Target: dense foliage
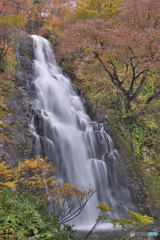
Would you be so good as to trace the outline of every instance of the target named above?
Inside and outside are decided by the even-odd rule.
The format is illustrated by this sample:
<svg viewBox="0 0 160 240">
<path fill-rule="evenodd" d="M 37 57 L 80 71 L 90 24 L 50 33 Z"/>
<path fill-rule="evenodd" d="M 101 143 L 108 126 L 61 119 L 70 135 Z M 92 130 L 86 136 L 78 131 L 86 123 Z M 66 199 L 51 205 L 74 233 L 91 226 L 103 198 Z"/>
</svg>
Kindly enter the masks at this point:
<svg viewBox="0 0 160 240">
<path fill-rule="evenodd" d="M 21 38 L 26 34 L 39 34 L 49 39 L 55 48 L 59 62 L 77 85 L 83 90 L 83 94 L 92 102 L 93 111 L 99 108 L 104 114 L 119 142 L 119 147 L 133 156 L 135 166 L 143 177 L 149 190 L 150 200 L 149 205 L 160 206 L 160 133 L 159 129 L 160 123 L 159 113 L 160 109 L 160 82 L 159 78 L 160 60 L 160 0 L 141 0 L 137 1 L 131 0 L 78 0 L 74 1 L 58 0 L 2 0 L 0 4 L 0 88 L 2 93 L 0 99 L 0 105 L 2 117 L 8 115 L 12 110 L 5 100 L 13 97 L 13 83 L 10 79 L 15 72 L 16 61 L 13 49 L 14 41 Z M 20 195 L 20 188 L 13 192 L 4 187 L 14 187 L 15 181 L 10 181 L 10 172 L 6 173 L 8 183 L 1 180 L 3 190 L 0 195 L 4 209 L 10 205 L 12 207 L 7 220 L 2 217 L 2 228 L 1 233 L 12 235 L 18 238 L 21 215 L 16 216 L 16 204 L 21 209 L 24 215 L 29 214 L 23 205 L 27 204 L 31 210 L 32 224 L 26 218 L 26 223 L 29 227 L 24 226 L 23 239 L 27 237 L 40 234 L 43 240 L 43 234 L 48 234 L 48 240 L 53 229 L 50 224 L 53 220 L 56 227 L 56 234 L 66 234 L 65 228 L 61 229 L 55 218 L 48 221 L 48 226 L 45 221 L 46 217 L 46 210 L 39 212 L 41 200 L 46 208 L 43 199 L 36 198 L 37 206 L 33 195 L 42 196 L 43 188 L 37 188 L 34 182 L 40 184 L 42 179 L 37 171 L 36 178 L 29 179 L 25 178 L 23 188 L 32 195 L 25 194 Z M 86 190 L 79 192 L 75 186 L 64 185 L 56 197 L 58 202 L 59 197 L 67 198 L 68 189 L 71 195 L 77 193 L 79 198 L 86 195 Z M 0 137 L 0 142 L 13 141 L 2 133 Z M 0 128 L 8 129 L 8 123 L 1 121 Z M 61 235 L 55 235 L 55 239 L 61 239 Z M 51 184 L 55 179 L 47 179 Z M 1 208 L 2 216 L 6 214 Z M 7 226 L 12 230 L 8 233 Z M 91 189 L 88 198 L 93 193 Z M 5 204 L 3 200 L 9 198 Z M 59 212 L 63 209 L 56 208 Z M 83 201 L 81 207 L 85 206 Z"/>
<path fill-rule="evenodd" d="M 74 239 L 72 227 L 65 225 L 64 224 L 79 214 L 94 192 L 94 189 L 80 189 L 73 184 L 65 183 L 58 183 L 52 173 L 55 171 L 54 167 L 47 160 L 40 157 L 41 156 L 37 156 L 33 159 L 24 160 L 17 165 L 19 166 L 10 166 L 1 161 L 0 166 L 0 224 L 0 236 L 4 239 L 27 239 L 30 237 L 34 236 L 34 239 L 53 239 L 57 240 L 64 239 L 68 240 Z M 52 210 L 48 214 L 48 208 Z"/>
<path fill-rule="evenodd" d="M 27 193 L 18 193 L 10 189 L 4 188 L 0 195 L 0 239 L 15 239 L 24 240 L 33 237 L 36 239 L 61 240 L 59 239 L 73 240 L 73 232 L 70 226 L 63 226 L 57 221 L 56 216 L 51 218 L 48 217 L 47 204 L 43 201 L 38 198 Z"/>
<path fill-rule="evenodd" d="M 119 142 L 119 147 L 124 149 L 128 154 L 133 156 L 135 166 L 145 180 L 151 196 L 150 201 L 154 201 L 160 207 L 160 190 L 160 158 L 159 154 L 160 148 L 160 133 L 159 129 L 160 123 L 159 117 L 160 107 L 160 82 L 159 78 L 160 60 L 160 3 L 158 0 L 120 1 L 105 1 L 88 0 L 84 1 L 77 1 L 77 5 L 69 19 L 67 21 L 57 24 L 58 30 L 53 29 L 54 35 L 49 35 L 55 46 L 58 58 L 61 64 L 72 77 L 76 83 L 81 87 L 85 96 L 90 99 L 93 109 L 100 109 L 104 114 Z"/>
<path fill-rule="evenodd" d="M 85 190 L 79 189 L 72 184 L 59 185 L 54 176 L 50 174 L 55 170 L 51 164 L 46 160 L 38 156 L 33 159 L 25 160 L 19 163 L 18 166 L 11 167 L 4 162 L 0 162 L 0 239 L 30 239 L 59 240 L 63 239 L 70 240 L 75 240 L 74 232 L 71 226 L 61 224 L 75 217 L 74 210 L 76 208 L 76 215 L 81 211 L 85 204 L 92 195 L 94 191 L 91 189 Z M 110 218 L 110 212 L 114 209 L 101 202 L 97 208 L 100 210 L 99 215 L 91 230 L 82 238 L 86 240 L 95 228 L 104 222 L 110 220 L 114 226 L 118 223 L 124 228 L 130 225 L 142 226 L 153 222 L 153 218 L 133 212 L 128 212 L 133 216 L 129 219 L 122 218 L 118 219 Z M 49 207 L 52 206 L 52 211 L 48 212 Z M 68 208 L 69 212 L 64 209 Z M 68 202 L 67 207 L 65 202 Z"/>
</svg>

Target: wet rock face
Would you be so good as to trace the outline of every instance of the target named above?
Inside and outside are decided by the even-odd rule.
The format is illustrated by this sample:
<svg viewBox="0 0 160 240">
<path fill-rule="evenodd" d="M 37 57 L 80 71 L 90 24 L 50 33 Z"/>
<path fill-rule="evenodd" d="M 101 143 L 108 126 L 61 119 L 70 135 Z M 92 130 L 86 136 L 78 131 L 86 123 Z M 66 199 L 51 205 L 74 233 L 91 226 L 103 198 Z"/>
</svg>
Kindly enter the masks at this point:
<svg viewBox="0 0 160 240">
<path fill-rule="evenodd" d="M 0 128 L 1 133 L 5 136 L 2 142 L 0 140 L 0 161 L 5 161 L 9 164 L 14 164 L 25 159 L 33 157 L 38 151 L 35 141 L 34 137 L 30 131 L 29 126 L 32 118 L 35 123 L 36 131 L 41 137 L 42 147 L 42 155 L 48 156 L 47 153 L 48 146 L 44 137 L 43 128 L 43 119 L 41 115 L 32 105 L 32 100 L 34 100 L 36 96 L 35 89 L 35 85 L 33 81 L 34 77 L 32 76 L 34 71 L 33 66 L 34 53 L 33 48 L 33 39 L 28 36 L 22 37 L 21 40 L 16 42 L 15 48 L 18 61 L 18 66 L 16 75 L 14 76 L 12 80 L 14 83 L 14 98 L 6 100 L 6 103 L 10 106 L 11 110 L 7 115 L 2 117 L 3 124 Z M 76 90 L 77 94 L 81 95 L 81 90 L 74 86 Z"/>
<path fill-rule="evenodd" d="M 12 108 L 12 112 L 9 113 L 8 116 L 2 118 L 2 121 L 5 123 L 4 126 L 0 126 L 1 133 L 6 136 L 0 144 L 0 159 L 6 161 L 10 164 L 13 164 L 23 160 L 24 159 L 31 158 L 37 151 L 36 146 L 34 143 L 34 138 L 29 129 L 29 123 L 34 116 L 36 131 L 41 137 L 40 139 L 42 147 L 43 154 L 47 156 L 49 146 L 44 137 L 42 130 L 43 120 L 39 112 L 35 109 L 33 107 L 31 103 L 35 98 L 36 95 L 35 90 L 35 86 L 33 82 L 33 60 L 34 56 L 33 49 L 33 43 L 31 37 L 25 37 L 24 39 L 17 43 L 16 47 L 17 55 L 19 62 L 19 66 L 15 78 L 13 79 L 14 83 L 14 98 L 6 101 L 7 104 Z M 146 211 L 143 206 L 147 204 L 147 199 L 146 190 L 143 184 L 143 180 L 141 178 L 134 169 L 129 158 L 126 161 L 124 158 L 125 166 L 126 164 L 125 170 L 127 174 L 126 176 L 126 180 L 128 183 L 128 188 L 131 190 L 132 198 L 136 204 L 142 205 L 142 211 Z M 103 122 L 105 125 L 106 131 L 108 131 L 108 126 L 105 120 L 105 116 L 98 110 L 93 114 L 91 105 L 88 101 L 84 101 L 84 106 L 87 112 L 92 118 L 98 122 Z M 81 95 L 81 90 L 75 87 L 78 95 Z M 124 149 L 123 153 L 119 153 L 122 157 L 126 154 Z M 119 183 L 123 184 L 124 179 L 119 179 Z M 111 181 L 112 183 L 114 178 L 111 175 Z M 110 163 L 112 170 L 112 160 Z M 119 149 L 117 144 L 116 148 Z M 114 172 L 111 174 L 114 175 Z"/>
<path fill-rule="evenodd" d="M 34 117 L 34 124 L 36 131 L 37 134 L 41 136 L 44 136 L 44 132 L 42 131 L 44 131 L 43 124 L 44 126 L 43 120 L 43 116 L 40 114 L 36 115 Z"/>
<path fill-rule="evenodd" d="M 152 208 L 148 208 L 145 206 L 149 205 L 149 199 L 147 195 L 147 188 L 145 185 L 145 181 L 141 175 L 135 168 L 133 163 L 135 161 L 133 153 L 127 153 L 127 151 L 116 135 L 112 131 L 108 125 L 105 116 L 101 111 L 97 109 L 93 113 L 92 108 L 92 106 L 90 102 L 86 100 L 84 100 L 84 105 L 87 112 L 94 121 L 98 122 L 102 122 L 104 125 L 105 130 L 110 134 L 114 142 L 115 146 L 115 147 L 119 152 L 121 159 L 123 163 L 123 169 L 120 165 L 118 170 L 117 168 L 117 172 L 120 171 L 124 171 L 124 178 L 122 179 L 118 179 L 119 184 L 121 185 L 125 181 L 130 191 L 131 197 L 136 206 L 138 206 L 139 209 L 142 214 L 146 214 L 151 216 L 155 216 L 157 215 L 157 211 L 154 207 Z M 111 169 L 110 173 L 111 173 L 110 180 L 113 184 L 114 180 L 114 169 L 113 162 L 111 159 L 108 161 L 108 156 L 104 156 L 107 162 Z"/>
<path fill-rule="evenodd" d="M 116 136 L 114 136 L 115 144 L 117 149 L 119 149 L 119 151 L 120 155 L 124 162 L 126 175 L 125 178 L 126 181 L 130 190 L 131 196 L 135 205 L 139 206 L 140 211 L 142 214 L 146 214 L 150 216 L 154 216 L 154 206 L 153 209 L 151 208 L 146 207 L 151 204 L 149 199 L 147 187 L 145 181 L 145 180 L 141 174 L 136 168 L 134 164 L 135 160 L 134 151 L 132 152 L 128 152 L 125 148 L 122 141 L 117 141 Z"/>
<path fill-rule="evenodd" d="M 132 198 L 134 203 L 139 209 L 142 214 L 147 214 L 151 216 L 154 216 L 158 214 L 153 212 L 157 211 L 155 209 L 145 208 L 148 204 L 148 202 L 147 189 L 144 183 L 145 181 L 135 168 L 133 162 L 135 161 L 133 152 L 130 156 L 127 152 L 124 146 L 119 141 L 115 133 L 113 133 L 110 127 L 107 122 L 107 118 L 99 108 L 93 111 L 93 107 L 91 102 L 87 99 L 82 99 L 85 110 L 92 120 L 97 122 L 99 123 L 103 123 L 104 128 L 107 133 L 109 133 L 113 140 L 116 148 L 120 155 L 122 163 L 123 161 L 123 166 L 119 166 L 116 170 L 118 172 L 124 172 L 123 178 L 120 178 L 121 174 L 120 176 L 119 174 L 118 181 L 119 186 L 126 184 L 130 191 L 131 197 Z M 108 159 L 108 155 L 104 156 L 104 160 L 108 162 L 108 165 L 110 169 L 110 180 L 111 184 L 115 185 L 114 182 L 115 179 L 114 174 L 115 174 L 114 163 L 112 159 Z M 83 97 L 83 93 L 81 92 L 80 96 Z M 68 75 L 71 77 L 73 76 Z"/>
<path fill-rule="evenodd" d="M 33 45 L 31 37 L 25 37 L 18 42 L 16 44 L 17 59 L 18 57 L 19 64 L 16 75 L 12 80 L 14 81 L 14 98 L 6 100 L 6 104 L 10 106 L 11 111 L 5 116 L 2 117 L 1 133 L 5 136 L 2 140 L 0 148 L 0 157 L 1 161 L 5 161 L 10 164 L 14 164 L 15 163 L 31 157 L 33 156 L 32 148 L 33 144 L 33 137 L 29 129 L 29 122 L 33 115 L 33 113 L 30 102 L 34 98 L 35 94 L 32 79 L 33 81 L 33 69 L 32 65 L 33 61 L 33 49 L 32 45 Z"/>
</svg>

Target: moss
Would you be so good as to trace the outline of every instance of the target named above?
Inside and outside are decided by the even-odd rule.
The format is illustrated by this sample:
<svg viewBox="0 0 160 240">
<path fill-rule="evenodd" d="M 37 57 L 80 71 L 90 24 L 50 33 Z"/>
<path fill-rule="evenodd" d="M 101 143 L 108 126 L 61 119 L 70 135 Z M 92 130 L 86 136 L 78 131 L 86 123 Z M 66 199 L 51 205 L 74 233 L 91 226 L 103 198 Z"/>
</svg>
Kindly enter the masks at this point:
<svg viewBox="0 0 160 240">
<path fill-rule="evenodd" d="M 21 143 L 16 145 L 18 149 L 18 150 L 22 155 L 26 154 L 29 155 L 30 153 L 30 147 L 32 147 L 31 145 L 29 148 L 29 142 L 27 145 L 26 140 L 25 142 L 21 142 Z"/>
<path fill-rule="evenodd" d="M 118 117 L 114 118 L 112 115 L 112 118 L 109 118 L 109 125 L 111 126 L 111 130 L 113 134 L 114 139 L 117 148 L 120 152 L 123 158 L 126 162 L 130 162 L 134 165 L 135 170 L 141 178 L 142 183 L 145 188 L 147 188 L 146 192 L 148 196 L 150 204 L 154 207 L 160 208 L 160 173 L 159 140 L 159 130 L 154 127 L 154 129 L 147 125 L 144 121 L 140 120 L 131 125 L 126 125 L 121 122 L 115 121 L 115 119 L 118 120 Z"/>
<path fill-rule="evenodd" d="M 13 98 L 14 94 L 14 86 L 13 81 L 9 79 L 11 76 L 12 75 L 2 74 L 4 75 L 0 75 L 0 90 L 1 94 L 0 99 L 0 108 L 1 116 L 6 116 L 10 113 L 12 112 L 12 108 L 6 103 L 6 101 L 12 98 Z"/>
<path fill-rule="evenodd" d="M 11 74 L 15 74 L 17 69 L 18 63 L 17 58 L 15 54 L 14 48 L 11 44 L 9 49 L 4 60 L 4 72 L 7 73 Z"/>
<path fill-rule="evenodd" d="M 10 46 L 7 53 L 5 58 L 4 59 L 4 73 L 1 73 L 0 76 L 0 90 L 1 94 L 0 99 L 0 111 L 2 116 L 6 116 L 10 113 L 12 112 L 12 108 L 6 103 L 6 101 L 13 98 L 15 89 L 14 88 L 14 83 L 12 80 L 13 75 L 15 75 L 17 68 L 18 63 L 17 58 L 14 52 L 14 50 L 12 46 Z"/>
<path fill-rule="evenodd" d="M 7 162 L 8 157 L 7 154 L 2 154 L 1 157 L 1 161 Z"/>
<path fill-rule="evenodd" d="M 149 196 L 150 200 L 156 207 L 160 207 L 160 159 L 155 160 L 157 161 L 149 161 L 149 162 L 142 160 L 140 161 L 136 164 L 139 172 L 141 173 L 143 177 L 146 181 L 147 187 L 149 191 Z"/>
<path fill-rule="evenodd" d="M 125 133 L 124 135 L 124 131 L 121 133 L 117 131 L 115 132 L 112 128 L 112 130 L 114 137 L 114 141 L 117 146 L 118 150 L 123 151 L 121 152 L 125 152 L 126 155 L 132 156 L 133 155 L 132 142 L 130 138 L 129 137 L 127 138 Z M 131 154 L 132 152 L 132 155 Z"/>
</svg>

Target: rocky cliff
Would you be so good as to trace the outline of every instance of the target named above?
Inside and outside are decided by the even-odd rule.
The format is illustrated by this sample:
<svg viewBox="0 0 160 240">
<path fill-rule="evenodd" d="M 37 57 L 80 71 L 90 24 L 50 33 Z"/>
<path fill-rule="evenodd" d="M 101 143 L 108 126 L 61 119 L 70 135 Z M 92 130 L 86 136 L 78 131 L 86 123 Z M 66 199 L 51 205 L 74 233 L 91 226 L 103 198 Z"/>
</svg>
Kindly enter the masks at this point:
<svg viewBox="0 0 160 240">
<path fill-rule="evenodd" d="M 5 161 L 9 164 L 14 164 L 25 159 L 33 157 L 33 156 L 36 151 L 33 146 L 34 146 L 34 138 L 30 131 L 29 126 L 31 120 L 34 116 L 38 116 L 37 110 L 32 107 L 32 101 L 35 97 L 35 88 L 33 80 L 33 61 L 34 57 L 33 48 L 33 43 L 31 37 L 25 37 L 16 44 L 16 48 L 18 63 L 18 67 L 17 72 L 14 78 L 12 78 L 13 91 L 12 98 L 6 100 L 6 103 L 9 107 L 9 112 L 2 116 L 2 121 L 0 125 L 1 133 L 3 137 L 0 143 L 1 144 L 0 157 L 2 161 Z M 131 189 L 132 197 L 135 203 L 139 205 L 143 213 L 147 211 L 149 215 L 153 215 L 152 209 L 144 207 L 148 205 L 148 199 L 146 193 L 146 189 L 143 183 L 143 180 L 140 176 L 134 169 L 130 156 L 125 156 L 125 150 L 122 151 L 122 148 L 118 141 L 114 141 L 118 143 L 116 145 L 120 150 L 120 152 L 123 157 L 126 170 L 126 181 L 128 181 L 128 187 Z M 104 117 L 101 112 L 97 111 L 96 113 L 92 114 L 92 118 L 97 121 L 100 122 L 104 121 Z M 88 112 L 91 116 L 91 109 L 90 104 L 86 102 L 85 105 Z M 109 131 L 107 123 L 105 123 L 107 131 Z M 36 126 L 39 127 L 39 120 Z"/>
<path fill-rule="evenodd" d="M 16 75 L 10 80 L 9 87 L 12 88 L 12 96 L 10 96 L 6 93 L 5 99 L 5 103 L 8 107 L 2 115 L 0 127 L 2 139 L 1 137 L 1 143 L 0 157 L 2 161 L 6 161 L 9 164 L 13 164 L 18 162 L 24 159 L 29 158 L 34 155 L 32 150 L 33 142 L 33 138 L 29 130 L 29 120 L 31 119 L 33 110 L 30 103 L 34 95 L 34 85 L 32 81 L 33 79 L 33 68 L 32 70 L 33 54 L 32 39 L 29 37 L 24 37 L 20 41 L 16 43 L 16 48 L 18 63 L 18 67 Z M 4 86 L 6 83 L 4 80 Z"/>
</svg>

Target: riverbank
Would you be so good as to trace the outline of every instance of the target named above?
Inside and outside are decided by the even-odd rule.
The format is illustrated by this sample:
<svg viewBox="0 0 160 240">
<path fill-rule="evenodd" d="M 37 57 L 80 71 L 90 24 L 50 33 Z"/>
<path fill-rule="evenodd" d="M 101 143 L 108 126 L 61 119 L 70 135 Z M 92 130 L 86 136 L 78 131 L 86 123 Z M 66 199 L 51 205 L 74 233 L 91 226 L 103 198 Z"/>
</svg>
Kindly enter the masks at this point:
<svg viewBox="0 0 160 240">
<path fill-rule="evenodd" d="M 125 229 L 127 230 L 113 229 L 101 230 L 93 232 L 87 239 L 88 240 L 160 240 L 160 220 L 157 220 L 153 223 L 155 224 L 150 224 L 146 226 L 138 228 L 138 229 L 134 227 L 135 228 Z M 78 239 L 78 240 L 82 239 L 84 240 L 83 236 L 84 237 L 88 232 L 87 231 L 79 230 L 78 230 L 75 235 Z M 143 233 L 151 233 L 154 232 L 158 233 L 158 236 L 141 236 L 139 235 L 143 235 Z M 134 234 L 132 233 L 131 235 L 131 232 L 135 232 L 135 236 L 133 236 Z"/>
</svg>

